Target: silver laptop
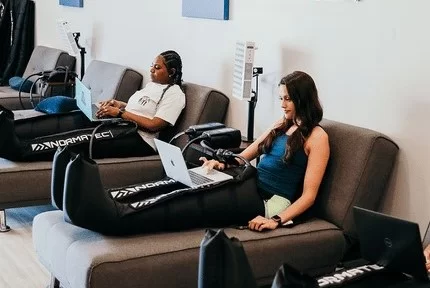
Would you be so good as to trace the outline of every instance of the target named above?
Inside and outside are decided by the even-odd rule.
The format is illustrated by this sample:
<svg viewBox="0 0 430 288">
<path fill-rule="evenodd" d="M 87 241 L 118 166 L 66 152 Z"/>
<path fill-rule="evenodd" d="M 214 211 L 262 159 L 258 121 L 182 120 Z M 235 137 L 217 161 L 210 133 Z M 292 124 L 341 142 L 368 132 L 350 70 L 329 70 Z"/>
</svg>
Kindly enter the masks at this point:
<svg viewBox="0 0 430 288">
<path fill-rule="evenodd" d="M 183 184 L 193 188 L 209 186 L 232 179 L 232 176 L 216 170 L 211 170 L 208 174 L 205 168 L 199 167 L 188 169 L 180 148 L 157 139 L 154 139 L 163 166 L 167 176 Z"/>
<path fill-rule="evenodd" d="M 86 87 L 77 77 L 75 80 L 75 97 L 77 104 L 78 108 L 84 113 L 89 120 L 93 122 L 100 121 L 110 121 L 113 119 L 120 119 L 115 117 L 101 118 L 97 118 L 96 113 L 99 109 L 99 105 L 97 100 L 93 99 L 92 95 L 91 90 Z"/>
</svg>

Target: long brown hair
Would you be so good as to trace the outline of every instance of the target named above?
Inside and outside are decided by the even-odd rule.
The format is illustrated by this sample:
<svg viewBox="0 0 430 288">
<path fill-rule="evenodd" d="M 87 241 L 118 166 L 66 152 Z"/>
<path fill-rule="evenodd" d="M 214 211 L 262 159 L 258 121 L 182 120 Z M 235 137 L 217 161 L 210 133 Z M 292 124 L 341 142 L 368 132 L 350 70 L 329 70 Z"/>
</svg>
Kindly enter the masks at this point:
<svg viewBox="0 0 430 288">
<path fill-rule="evenodd" d="M 290 127 L 292 127 L 295 123 L 298 127 L 287 139 L 284 161 L 288 163 L 291 159 L 294 153 L 303 147 L 304 141 L 308 138 L 314 127 L 316 127 L 322 119 L 323 115 L 323 111 L 318 96 L 318 94 L 314 80 L 306 72 L 296 71 L 280 79 L 278 86 L 285 85 L 287 89 L 290 98 L 294 103 L 296 112 L 295 119 L 286 119 L 279 125 L 271 130 L 267 137 L 259 144 L 258 149 L 259 153 L 267 153 L 271 148 L 274 139 L 278 136 L 286 133 Z"/>
</svg>

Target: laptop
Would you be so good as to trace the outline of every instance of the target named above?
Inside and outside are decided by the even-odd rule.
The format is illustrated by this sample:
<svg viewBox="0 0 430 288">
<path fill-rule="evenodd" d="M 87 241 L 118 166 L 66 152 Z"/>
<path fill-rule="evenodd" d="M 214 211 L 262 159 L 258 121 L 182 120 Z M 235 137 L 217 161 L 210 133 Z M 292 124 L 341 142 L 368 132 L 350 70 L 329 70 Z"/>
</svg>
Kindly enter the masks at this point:
<svg viewBox="0 0 430 288">
<path fill-rule="evenodd" d="M 78 78 L 75 78 L 75 97 L 78 108 L 82 111 L 89 120 L 93 122 L 102 121 L 110 121 L 113 119 L 120 119 L 115 117 L 97 118 L 96 113 L 99 109 L 99 105 L 97 100 L 93 99 L 92 95 L 91 90 L 86 87 Z"/>
<path fill-rule="evenodd" d="M 154 139 L 161 161 L 167 176 L 189 187 L 194 188 L 205 187 L 209 186 L 233 179 L 231 175 L 215 170 L 211 170 L 208 174 L 202 166 L 190 169 L 187 168 L 185 160 L 179 147 L 175 146 L 157 139 Z"/>
<path fill-rule="evenodd" d="M 353 210 L 356 227 L 360 244 L 361 254 L 364 259 L 384 267 L 388 270 L 395 272 L 400 272 L 413 277 L 416 280 L 428 282 L 429 276 L 425 266 L 425 258 L 423 252 L 423 244 L 421 241 L 421 237 L 418 224 L 390 216 L 377 212 L 354 206 Z M 429 238 L 429 226 L 424 239 Z"/>
</svg>

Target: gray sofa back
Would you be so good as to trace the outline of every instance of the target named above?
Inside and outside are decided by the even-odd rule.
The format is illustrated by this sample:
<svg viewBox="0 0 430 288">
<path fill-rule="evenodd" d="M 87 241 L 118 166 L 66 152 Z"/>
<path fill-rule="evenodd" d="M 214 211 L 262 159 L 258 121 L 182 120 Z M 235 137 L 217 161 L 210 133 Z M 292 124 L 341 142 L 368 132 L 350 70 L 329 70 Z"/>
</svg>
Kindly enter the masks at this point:
<svg viewBox="0 0 430 288">
<path fill-rule="evenodd" d="M 363 128 L 324 119 L 321 124 L 329 136 L 331 154 L 327 169 L 315 205 L 317 216 L 334 224 L 343 229 L 346 235 L 356 236 L 352 209 L 355 205 L 373 210 L 377 210 L 386 190 L 399 148 L 390 138 L 378 132 Z"/>
<path fill-rule="evenodd" d="M 33 51 L 22 77 L 25 78 L 33 74 L 45 71 L 49 71 L 59 66 L 68 66 L 72 72 L 75 70 L 75 66 L 76 58 L 61 50 L 44 46 L 36 46 Z M 7 86 L 4 86 L 0 88 L 0 104 L 11 110 L 29 109 L 33 108 L 29 100 L 29 93 L 21 93 L 24 108 L 19 100 L 19 92 Z M 39 85 L 35 85 L 36 89 L 33 91 L 36 95 L 40 93 Z M 35 75 L 35 76 L 28 78 L 34 82 L 40 77 Z"/>
<path fill-rule="evenodd" d="M 165 141 L 169 141 L 176 134 L 185 130 L 192 125 L 201 124 L 209 122 L 224 122 L 229 103 L 229 98 L 221 92 L 215 89 L 204 86 L 191 83 L 184 83 L 183 85 L 186 98 L 186 106 L 182 112 L 175 126 L 160 133 L 159 138 Z M 185 145 L 188 140 L 188 137 L 183 136 L 176 141 L 175 144 L 181 147 Z"/>
<path fill-rule="evenodd" d="M 22 77 L 26 77 L 34 73 L 51 70 L 58 66 L 69 66 L 70 71 L 74 71 L 75 67 L 76 58 L 70 55 L 66 52 L 58 49 L 44 46 L 36 46 L 33 51 Z"/>
<path fill-rule="evenodd" d="M 93 60 L 87 68 L 84 76 L 82 82 L 91 90 L 92 94 L 97 96 L 97 101 L 103 101 L 111 99 L 114 99 L 126 102 L 132 94 L 141 88 L 143 77 L 140 73 L 130 68 L 118 64 L 110 63 L 98 60 Z"/>
</svg>

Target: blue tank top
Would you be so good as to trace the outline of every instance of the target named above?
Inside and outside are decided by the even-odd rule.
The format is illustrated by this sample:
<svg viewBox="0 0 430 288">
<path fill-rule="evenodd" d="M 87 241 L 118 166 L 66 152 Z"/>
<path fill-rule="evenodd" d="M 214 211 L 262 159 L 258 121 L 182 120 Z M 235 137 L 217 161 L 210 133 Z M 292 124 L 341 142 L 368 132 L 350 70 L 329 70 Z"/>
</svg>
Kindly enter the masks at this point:
<svg viewBox="0 0 430 288">
<path fill-rule="evenodd" d="M 299 191 L 303 183 L 308 158 L 303 149 L 298 150 L 293 156 L 291 160 L 288 164 L 283 161 L 288 135 L 284 134 L 274 138 L 271 150 L 267 153 L 263 155 L 257 166 L 258 176 L 258 187 L 264 191 L 284 197 L 291 201 L 295 200 Z"/>
</svg>

